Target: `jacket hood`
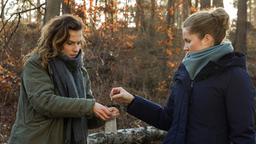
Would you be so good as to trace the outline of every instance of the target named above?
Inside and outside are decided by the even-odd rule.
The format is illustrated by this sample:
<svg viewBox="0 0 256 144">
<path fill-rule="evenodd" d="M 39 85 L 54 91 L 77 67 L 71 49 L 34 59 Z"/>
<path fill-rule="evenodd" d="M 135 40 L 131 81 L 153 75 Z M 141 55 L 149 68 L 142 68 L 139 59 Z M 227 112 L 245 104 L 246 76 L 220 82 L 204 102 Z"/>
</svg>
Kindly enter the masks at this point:
<svg viewBox="0 0 256 144">
<path fill-rule="evenodd" d="M 237 52 L 234 52 L 227 54 L 222 57 L 217 61 L 211 61 L 202 69 L 198 75 L 195 80 L 200 80 L 205 79 L 213 75 L 219 74 L 220 73 L 230 68 L 235 67 L 239 67 L 246 70 L 246 58 L 244 54 Z"/>
<path fill-rule="evenodd" d="M 234 53 L 230 53 L 224 56 L 219 60 L 215 63 L 218 65 L 225 68 L 226 66 L 226 68 L 231 67 L 240 67 L 244 69 L 246 69 L 246 58 L 244 54 L 236 52 L 232 52 Z"/>
</svg>

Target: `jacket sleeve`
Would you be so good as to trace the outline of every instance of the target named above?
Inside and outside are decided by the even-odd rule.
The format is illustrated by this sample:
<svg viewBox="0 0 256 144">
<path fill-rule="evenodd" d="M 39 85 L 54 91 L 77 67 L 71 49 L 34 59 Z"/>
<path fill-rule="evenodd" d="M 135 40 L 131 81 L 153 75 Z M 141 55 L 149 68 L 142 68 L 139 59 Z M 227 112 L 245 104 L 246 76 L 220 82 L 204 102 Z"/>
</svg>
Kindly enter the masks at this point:
<svg viewBox="0 0 256 144">
<path fill-rule="evenodd" d="M 86 85 L 85 83 L 86 89 L 85 87 L 86 91 L 86 98 L 93 99 L 94 99 L 94 97 L 92 93 L 91 87 L 91 83 L 89 75 L 87 71 L 84 67 L 82 67 L 82 71 L 85 78 L 85 81 Z"/>
<path fill-rule="evenodd" d="M 170 97 L 166 106 L 164 107 L 138 96 L 135 96 L 134 100 L 128 105 L 127 110 L 128 113 L 149 124 L 152 125 L 157 128 L 168 131 L 170 127 L 172 122 L 173 104 L 171 97 Z"/>
<path fill-rule="evenodd" d="M 50 117 L 72 117 L 91 116 L 93 112 L 92 113 L 92 108 L 95 102 L 94 99 L 76 98 L 69 98 L 56 95 L 52 81 L 49 76 L 46 70 L 44 70 L 41 66 L 41 65 L 34 61 L 29 61 L 24 68 L 22 76 L 22 80 L 27 96 L 28 99 L 34 110 L 35 110 L 41 114 Z"/>
<path fill-rule="evenodd" d="M 253 113 L 254 109 L 253 102 L 253 87 L 249 77 L 246 71 L 242 69 L 238 68 L 236 68 L 231 70 L 230 76 L 230 80 L 228 85 L 226 99 L 227 116 L 229 127 L 229 138 L 233 144 L 254 144 L 255 142 L 255 133 L 253 127 Z"/>
<path fill-rule="evenodd" d="M 86 69 L 83 66 L 82 71 L 83 72 L 85 79 L 85 81 L 86 85 L 85 83 L 86 88 L 85 86 L 86 92 L 86 98 L 93 99 L 94 99 L 94 97 L 92 93 L 91 87 L 91 83 L 89 75 Z M 104 125 L 105 123 L 106 122 L 102 120 L 94 115 L 93 115 L 87 119 L 88 121 L 88 127 L 89 129 L 93 129 L 98 128 Z"/>
</svg>

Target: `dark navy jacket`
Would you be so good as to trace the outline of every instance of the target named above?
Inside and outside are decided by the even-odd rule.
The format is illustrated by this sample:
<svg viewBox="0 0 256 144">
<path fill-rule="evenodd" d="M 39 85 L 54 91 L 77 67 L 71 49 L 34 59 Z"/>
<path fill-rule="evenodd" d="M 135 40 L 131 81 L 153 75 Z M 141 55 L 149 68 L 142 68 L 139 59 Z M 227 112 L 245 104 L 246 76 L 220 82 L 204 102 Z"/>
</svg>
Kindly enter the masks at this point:
<svg viewBox="0 0 256 144">
<path fill-rule="evenodd" d="M 231 53 L 226 55 L 216 62 L 209 62 L 200 72 L 196 77 L 194 81 L 191 81 L 184 65 L 181 64 L 174 77 L 174 83 L 171 89 L 171 94 L 165 107 L 163 107 L 141 97 L 137 96 L 128 107 L 127 111 L 132 115 L 160 129 L 168 131 L 168 132 L 162 144 L 255 144 L 255 133 L 253 127 L 253 88 L 249 77 L 246 71 L 245 56 L 238 53 Z"/>
</svg>

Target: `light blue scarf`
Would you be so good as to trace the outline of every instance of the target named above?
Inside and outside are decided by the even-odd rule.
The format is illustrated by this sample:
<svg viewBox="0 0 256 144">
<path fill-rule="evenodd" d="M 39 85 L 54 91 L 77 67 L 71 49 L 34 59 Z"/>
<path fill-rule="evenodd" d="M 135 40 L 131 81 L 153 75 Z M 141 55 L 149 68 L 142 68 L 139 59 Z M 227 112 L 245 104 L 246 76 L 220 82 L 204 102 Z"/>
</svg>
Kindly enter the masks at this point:
<svg viewBox="0 0 256 144">
<path fill-rule="evenodd" d="M 214 46 L 206 49 L 200 50 L 202 51 L 192 52 L 188 53 L 184 58 L 182 62 L 185 65 L 186 69 L 188 72 L 191 79 L 192 80 L 194 80 L 198 73 L 202 70 L 204 66 L 206 66 L 208 62 L 212 61 L 216 61 L 223 56 L 234 51 L 232 44 L 230 42 L 226 42 L 219 45 Z"/>
</svg>

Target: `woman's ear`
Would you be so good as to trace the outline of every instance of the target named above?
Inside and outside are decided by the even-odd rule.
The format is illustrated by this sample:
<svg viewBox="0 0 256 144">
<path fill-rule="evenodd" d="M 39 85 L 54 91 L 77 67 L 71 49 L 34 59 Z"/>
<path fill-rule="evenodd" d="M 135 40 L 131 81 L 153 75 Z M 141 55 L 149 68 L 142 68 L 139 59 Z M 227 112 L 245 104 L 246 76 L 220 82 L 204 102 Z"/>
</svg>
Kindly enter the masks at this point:
<svg viewBox="0 0 256 144">
<path fill-rule="evenodd" d="M 214 46 L 214 39 L 212 35 L 208 34 L 206 34 L 202 40 L 202 44 L 206 47 L 210 47 Z"/>
</svg>

